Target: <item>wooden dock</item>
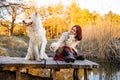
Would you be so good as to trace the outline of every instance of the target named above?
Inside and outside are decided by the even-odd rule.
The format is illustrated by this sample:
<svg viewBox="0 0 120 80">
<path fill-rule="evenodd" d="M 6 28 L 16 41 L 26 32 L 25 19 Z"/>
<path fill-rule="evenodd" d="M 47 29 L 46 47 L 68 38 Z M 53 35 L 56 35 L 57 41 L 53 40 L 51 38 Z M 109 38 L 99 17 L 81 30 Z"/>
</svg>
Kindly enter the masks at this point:
<svg viewBox="0 0 120 80">
<path fill-rule="evenodd" d="M 21 80 L 21 74 L 20 70 L 24 68 L 28 69 L 31 68 L 44 68 L 52 70 L 50 72 L 50 77 L 54 79 L 52 80 L 56 80 L 56 71 L 59 71 L 61 69 L 65 69 L 63 68 L 69 69 L 67 68 L 72 68 L 74 69 L 73 76 L 73 80 L 80 80 L 79 77 L 79 69 L 82 68 L 84 69 L 84 80 L 89 80 L 87 74 L 88 76 L 88 69 L 97 68 L 99 67 L 99 64 L 96 63 L 88 60 L 77 60 L 73 63 L 69 62 L 71 63 L 67 63 L 64 61 L 54 61 L 51 56 L 49 59 L 42 61 L 41 62 L 37 61 L 27 60 L 29 61 L 24 60 L 24 58 L 18 57 L 8 57 L 0 56 L 0 70 L 1 70 L 6 67 L 8 68 L 15 67 L 16 69 L 16 80 Z"/>
</svg>

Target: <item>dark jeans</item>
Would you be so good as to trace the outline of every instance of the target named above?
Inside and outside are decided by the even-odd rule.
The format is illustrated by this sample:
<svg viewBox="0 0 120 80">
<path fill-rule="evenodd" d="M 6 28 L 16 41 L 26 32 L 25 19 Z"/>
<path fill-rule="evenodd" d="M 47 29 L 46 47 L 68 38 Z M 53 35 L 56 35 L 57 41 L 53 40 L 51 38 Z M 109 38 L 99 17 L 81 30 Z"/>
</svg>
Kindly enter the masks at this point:
<svg viewBox="0 0 120 80">
<path fill-rule="evenodd" d="M 71 53 L 70 50 L 64 50 L 64 55 L 65 57 L 74 59 L 79 60 L 84 60 L 85 58 L 83 54 L 77 54 L 74 50 L 74 54 Z"/>
<path fill-rule="evenodd" d="M 64 60 L 67 62 L 74 62 L 75 60 L 74 56 L 73 55 L 70 51 L 71 50 L 64 50 Z"/>
</svg>

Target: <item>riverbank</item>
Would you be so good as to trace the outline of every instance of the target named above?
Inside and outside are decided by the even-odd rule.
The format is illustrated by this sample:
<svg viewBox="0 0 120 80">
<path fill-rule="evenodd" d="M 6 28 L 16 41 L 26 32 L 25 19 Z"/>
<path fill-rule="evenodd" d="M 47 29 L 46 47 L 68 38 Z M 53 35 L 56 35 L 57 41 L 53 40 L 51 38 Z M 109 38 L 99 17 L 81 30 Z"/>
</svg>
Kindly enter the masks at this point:
<svg viewBox="0 0 120 80">
<path fill-rule="evenodd" d="M 0 36 L 0 56 L 4 56 L 19 57 L 25 57 L 25 54 L 26 56 L 28 46 L 29 38 L 25 36 L 9 36 L 11 37 L 5 36 Z M 78 53 L 80 53 L 84 54 L 86 58 L 94 61 L 100 62 L 104 61 L 113 62 L 115 61 L 120 62 L 120 38 L 116 38 L 115 40 L 114 38 L 114 44 L 112 43 L 114 46 L 110 49 L 112 50 L 109 50 L 110 53 L 106 55 L 103 55 L 103 53 L 101 54 L 97 52 L 100 52 L 96 50 L 96 52 L 95 50 L 93 54 L 93 52 L 90 52 L 93 51 L 93 49 L 91 49 L 91 51 L 89 50 L 88 51 L 86 46 L 90 46 L 86 43 L 85 45 L 85 41 L 83 42 L 82 40 L 80 43 L 77 47 L 78 51 Z M 54 52 L 50 51 L 49 47 L 52 42 L 56 40 L 48 40 L 48 42 L 46 48 L 46 52 L 48 55 L 49 56 L 53 56 L 54 54 Z M 84 46 L 83 44 L 84 42 Z M 107 49 L 106 51 L 108 51 Z"/>
</svg>

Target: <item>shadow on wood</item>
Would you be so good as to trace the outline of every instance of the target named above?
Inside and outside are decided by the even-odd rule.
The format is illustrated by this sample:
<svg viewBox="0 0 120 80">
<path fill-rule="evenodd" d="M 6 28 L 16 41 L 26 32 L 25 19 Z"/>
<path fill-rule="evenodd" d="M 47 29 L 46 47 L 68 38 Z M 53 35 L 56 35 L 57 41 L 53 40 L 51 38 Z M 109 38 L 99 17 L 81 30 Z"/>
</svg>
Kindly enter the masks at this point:
<svg viewBox="0 0 120 80">
<path fill-rule="evenodd" d="M 5 71 L 1 70 L 0 71 L 0 80 L 16 80 L 16 72 L 15 71 L 3 70 Z M 34 76 L 30 74 L 22 73 L 21 76 L 22 80 L 54 80 L 51 78 L 46 77 Z"/>
</svg>

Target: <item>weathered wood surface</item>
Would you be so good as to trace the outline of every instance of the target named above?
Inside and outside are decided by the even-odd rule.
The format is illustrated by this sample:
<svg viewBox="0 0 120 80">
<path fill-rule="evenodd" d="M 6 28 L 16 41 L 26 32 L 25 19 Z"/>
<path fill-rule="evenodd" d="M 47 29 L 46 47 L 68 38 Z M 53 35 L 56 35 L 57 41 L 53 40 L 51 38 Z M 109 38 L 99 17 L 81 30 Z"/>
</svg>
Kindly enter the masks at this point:
<svg viewBox="0 0 120 80">
<path fill-rule="evenodd" d="M 51 57 L 45 61 L 44 60 L 40 62 L 39 61 L 29 60 L 24 60 L 24 58 L 18 57 L 8 57 L 0 56 L 0 66 L 1 68 L 6 66 L 9 67 L 13 67 L 11 66 L 18 67 L 24 67 L 22 68 L 26 67 L 31 68 L 31 67 L 36 68 L 98 68 L 99 66 L 100 65 L 96 63 L 88 60 L 76 60 L 73 64 L 72 62 L 68 63 L 67 63 L 64 61 L 54 61 Z"/>
<path fill-rule="evenodd" d="M 96 63 L 88 60 L 76 60 L 73 64 L 72 62 L 68 63 L 67 63 L 64 61 L 54 61 L 52 57 L 49 58 L 49 59 L 41 61 L 40 63 L 40 61 L 30 60 L 25 60 L 24 58 L 16 57 L 10 57 L 0 56 L 0 70 L 4 69 L 5 67 L 9 68 L 10 67 L 15 67 L 16 69 L 16 80 L 21 80 L 21 75 L 20 70 L 23 68 L 47 68 L 51 69 L 50 76 L 51 78 L 52 76 L 53 80 L 56 80 L 56 70 L 58 70 L 64 68 L 72 68 L 74 69 L 73 74 L 73 80 L 80 80 L 79 77 L 79 69 L 82 68 L 84 69 L 84 80 L 89 80 L 88 75 L 88 70 L 86 69 L 93 68 L 98 68 L 99 66 L 100 65 Z"/>
</svg>

